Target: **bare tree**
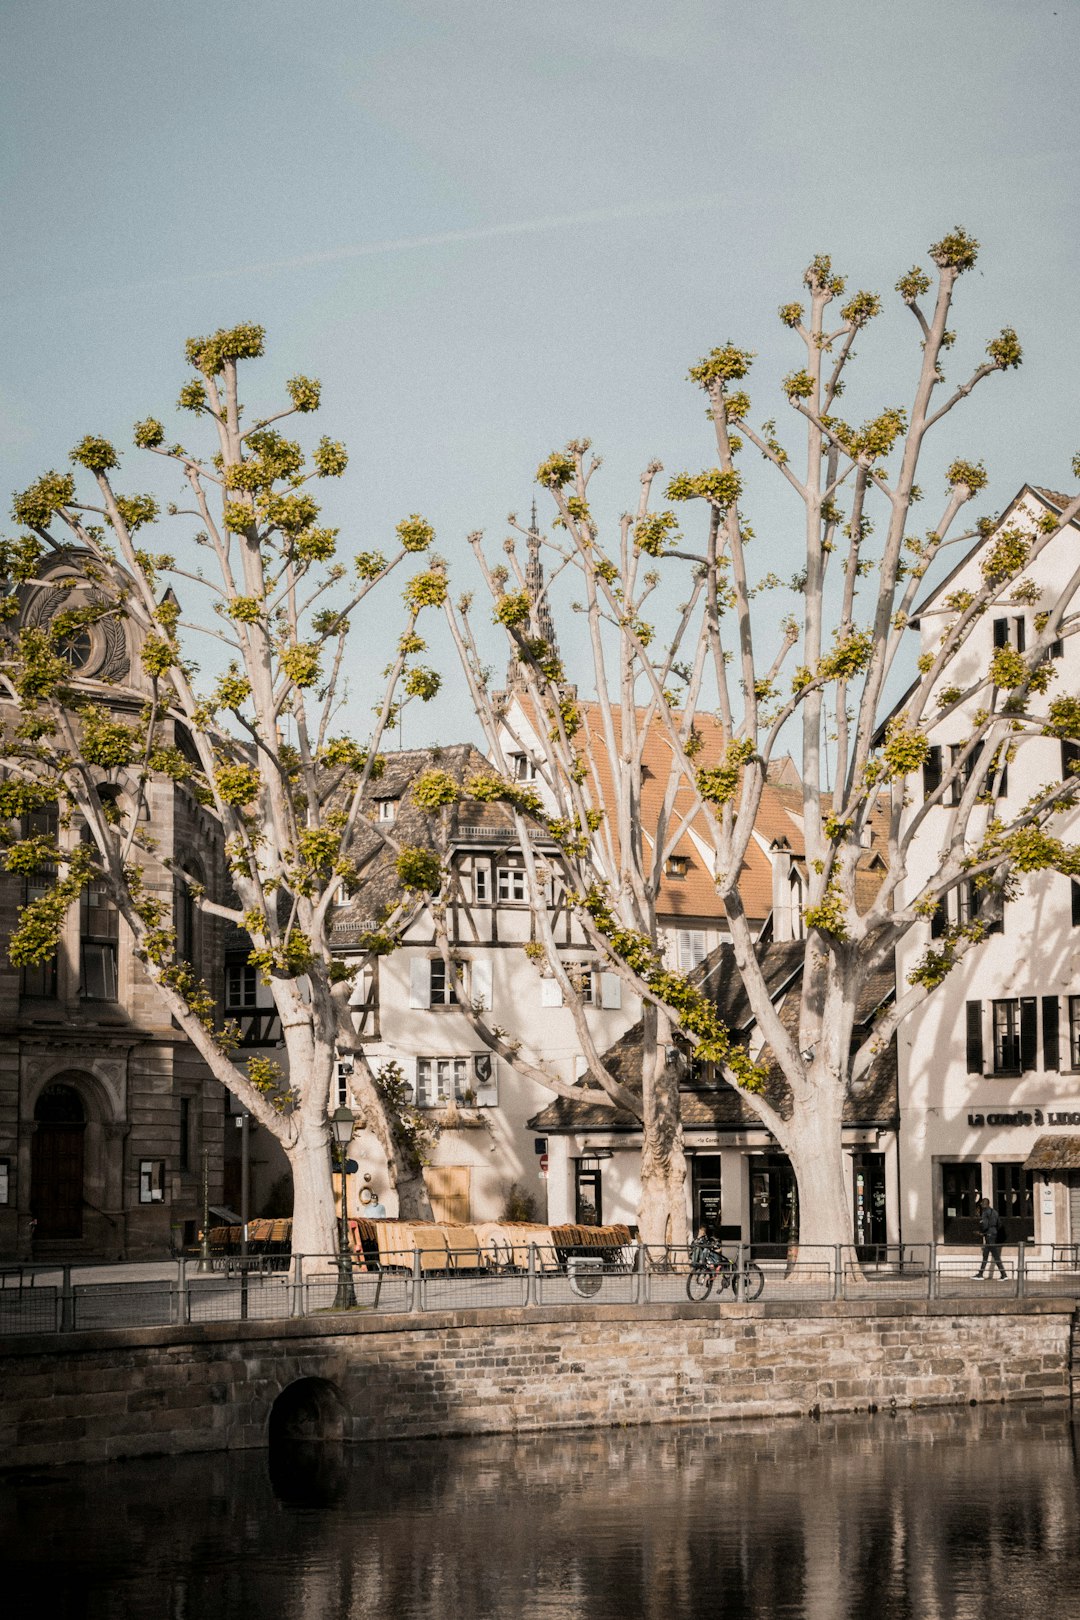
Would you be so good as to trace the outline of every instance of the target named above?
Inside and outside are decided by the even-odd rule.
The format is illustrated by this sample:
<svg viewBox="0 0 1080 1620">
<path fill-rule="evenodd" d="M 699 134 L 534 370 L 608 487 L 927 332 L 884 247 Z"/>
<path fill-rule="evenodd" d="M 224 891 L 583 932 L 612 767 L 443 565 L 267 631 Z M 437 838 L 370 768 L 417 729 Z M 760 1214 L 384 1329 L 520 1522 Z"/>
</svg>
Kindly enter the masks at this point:
<svg viewBox="0 0 1080 1620">
<path fill-rule="evenodd" d="M 957 280 L 976 263 L 977 244 L 959 228 L 930 248 L 935 276 L 916 266 L 896 283 L 920 341 L 909 406 L 885 406 L 858 427 L 837 414 L 859 335 L 882 309 L 878 295 L 857 291 L 829 318 L 846 289 L 824 255 L 805 271 L 806 302 L 783 305 L 779 317 L 801 345 L 798 364 L 781 385 L 806 452 L 800 464 L 772 420 L 755 428 L 744 383 L 754 357 L 732 343 L 716 348 L 689 372 L 708 400 L 718 464 L 668 480 L 665 508 L 653 504 L 659 464 L 645 470 L 637 503 L 606 547 L 589 500 L 599 462 L 583 439 L 546 458 L 536 474 L 556 502 L 555 536 L 544 543 L 548 578 L 540 598 L 509 541 L 507 562 L 494 566 L 472 539 L 495 612 L 522 673 L 523 700 L 508 710 L 490 690 L 468 600 L 447 612 L 508 798 L 508 737 L 539 760 L 537 804 L 517 807 L 524 850 L 524 810 L 537 815 L 561 849 L 561 864 L 591 941 L 641 994 L 645 1005 L 643 1227 L 650 1240 L 680 1229 L 683 1169 L 677 1083 L 666 1057 L 673 1028 L 748 1098 L 792 1162 L 799 1182 L 802 1241 L 835 1243 L 851 1236 L 840 1149 L 843 1102 L 907 1016 L 994 925 L 1004 897 L 1028 870 L 1076 865 L 1054 822 L 1075 801 L 1075 779 L 1052 781 L 1010 816 L 994 803 L 1007 755 L 1029 734 L 1080 735 L 1080 702 L 1062 697 L 1035 714 L 1029 701 L 1050 683 L 1049 647 L 1078 626 L 1071 608 L 1080 573 L 1064 579 L 1051 598 L 1022 575 L 1080 511 L 1080 496 L 1028 531 L 957 521 L 987 480 L 981 462 L 953 460 L 944 505 L 931 528 L 912 534 L 919 464 L 929 437 L 986 378 L 1021 364 L 1017 334 L 1006 328 L 962 381 L 949 387 L 944 366 L 956 334 L 948 326 Z M 762 1096 L 762 1072 L 731 1040 L 699 986 L 664 965 L 656 930 L 656 895 L 664 860 L 688 826 L 707 835 L 716 887 L 757 1027 L 783 1072 L 790 1095 L 781 1107 Z M 788 1028 L 773 1004 L 738 886 L 771 764 L 798 738 L 807 872 L 802 1000 L 797 1030 Z M 774 601 L 780 580 L 751 573 L 757 540 L 745 519 L 739 456 L 754 448 L 803 507 L 805 549 L 787 613 Z M 924 578 L 948 544 L 986 546 L 977 588 L 949 599 L 940 640 L 900 705 L 889 713 L 886 683 L 909 656 L 905 637 Z M 912 930 L 923 930 L 949 891 L 974 882 L 980 901 L 973 914 L 947 928 L 859 1042 L 853 1032 L 864 989 Z M 1026 649 L 1002 648 L 954 685 L 973 626 L 1002 597 L 1036 601 L 1038 636 Z M 596 698 L 583 705 L 556 651 L 551 630 L 553 586 L 571 579 L 586 632 Z M 652 841 L 641 837 L 642 739 L 659 729 L 670 753 L 663 812 Z M 963 744 L 935 778 L 925 805 L 913 811 L 908 780 L 931 759 L 931 727 L 961 712 L 970 721 Z M 930 878 L 915 875 L 911 857 L 929 810 L 950 805 L 941 856 Z M 873 825 L 880 831 L 885 870 L 875 897 L 857 904 L 856 881 Z M 677 505 L 697 500 L 706 511 L 698 544 L 682 539 Z M 686 572 L 683 601 L 661 629 L 670 573 Z M 586 1047 L 592 1077 L 606 1088 L 604 1064 Z"/>
<path fill-rule="evenodd" d="M 135 953 L 170 1012 L 215 1075 L 283 1146 L 294 1178 L 294 1248 L 308 1254 L 328 1254 L 336 1248 L 327 1119 L 338 1051 L 354 1051 L 353 1087 L 367 1123 L 381 1142 L 405 1212 L 425 1210 L 419 1119 L 364 1062 L 347 1004 L 353 967 L 335 959 L 331 944 L 332 907 L 356 871 L 350 855 L 366 788 L 381 768 L 378 745 L 404 702 L 431 698 L 440 678 L 417 660 L 425 648 L 416 626 L 424 607 L 441 605 L 447 588 L 441 561 L 431 556 L 405 586 L 402 631 L 375 706 L 369 735 L 360 741 L 339 732 L 350 631 L 368 612 L 370 595 L 409 553 L 428 553 L 434 531 L 416 514 L 398 524 L 394 554 L 363 551 L 341 563 L 337 530 L 323 526 L 310 483 L 345 472 L 346 449 L 324 435 L 308 455 L 273 424 L 319 408 L 320 384 L 301 375 L 288 383 L 289 406 L 246 423 L 240 400 L 238 368 L 263 353 L 263 329 L 246 324 L 187 344 L 194 375 L 183 387 L 179 404 L 211 427 L 211 454 L 198 455 L 167 441 L 163 425 L 152 417 L 135 426 L 135 444 L 175 468 L 187 490 L 184 505 L 168 514 L 182 534 L 174 555 L 148 551 L 147 535 L 160 520 L 156 500 L 116 490 L 119 457 L 109 441 L 88 435 L 71 454 L 93 491 L 83 498 L 72 473 L 49 472 L 14 500 L 20 535 L 4 544 L 5 614 L 0 676 L 6 869 L 56 868 L 53 888 L 24 907 L 9 949 L 14 964 L 42 961 L 55 950 L 66 913 L 89 879 L 105 884 L 128 928 Z M 262 1055 L 243 1061 L 236 1027 L 220 1024 L 214 995 L 177 954 L 175 909 L 148 813 L 150 785 L 165 777 L 192 790 L 217 820 L 232 892 L 209 894 L 182 854 L 171 862 L 177 888 L 203 913 L 243 929 L 280 1018 L 288 1070 Z M 141 667 L 127 716 L 72 675 L 71 641 L 107 620 L 121 624 Z M 49 548 L 72 548 L 92 592 L 42 626 L 20 617 L 43 556 Z M 25 836 L 25 813 L 48 803 L 60 808 L 58 840 Z M 227 667 L 212 684 L 200 685 L 191 646 L 208 637 Z M 426 880 L 409 851 L 402 851 L 402 880 L 413 886 Z M 196 606 L 188 618 L 169 582 Z"/>
</svg>

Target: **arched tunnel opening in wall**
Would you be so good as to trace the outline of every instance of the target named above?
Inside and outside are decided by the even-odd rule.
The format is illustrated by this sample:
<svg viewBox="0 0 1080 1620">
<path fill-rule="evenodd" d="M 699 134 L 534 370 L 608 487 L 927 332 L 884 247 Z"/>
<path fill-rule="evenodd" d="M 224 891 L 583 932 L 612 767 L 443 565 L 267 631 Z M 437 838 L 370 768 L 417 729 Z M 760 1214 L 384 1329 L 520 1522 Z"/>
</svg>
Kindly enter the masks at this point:
<svg viewBox="0 0 1080 1620">
<path fill-rule="evenodd" d="M 319 1377 L 306 1377 L 289 1384 L 276 1398 L 270 1412 L 268 1426 L 268 1439 L 270 1446 L 305 1444 L 324 1442 L 340 1444 L 347 1436 L 348 1412 L 337 1386 L 330 1381 Z"/>
</svg>

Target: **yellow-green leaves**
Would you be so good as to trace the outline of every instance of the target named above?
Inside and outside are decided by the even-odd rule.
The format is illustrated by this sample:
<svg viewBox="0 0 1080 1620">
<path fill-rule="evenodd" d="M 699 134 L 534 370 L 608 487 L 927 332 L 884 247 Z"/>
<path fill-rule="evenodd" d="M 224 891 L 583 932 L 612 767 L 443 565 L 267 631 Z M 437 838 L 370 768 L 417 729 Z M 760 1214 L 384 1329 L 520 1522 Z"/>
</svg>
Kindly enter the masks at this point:
<svg viewBox="0 0 1080 1620">
<path fill-rule="evenodd" d="M 114 448 L 110 442 L 103 438 L 86 435 L 70 453 L 70 460 L 96 475 L 106 473 L 120 464 Z"/>
<path fill-rule="evenodd" d="M 200 414 L 209 408 L 205 385 L 202 378 L 194 378 L 182 386 L 178 398 L 178 408 L 189 411 L 195 414 Z"/>
<path fill-rule="evenodd" d="M 321 382 L 300 375 L 288 380 L 286 387 L 293 407 L 298 413 L 308 413 L 316 411 L 319 407 L 321 396 Z"/>
<path fill-rule="evenodd" d="M 882 752 L 886 779 L 901 779 L 920 769 L 928 757 L 930 744 L 925 735 L 908 726 L 903 715 L 898 715 L 887 723 L 885 743 Z"/>
<path fill-rule="evenodd" d="M 445 604 L 447 593 L 447 581 L 444 571 L 437 569 L 433 569 L 409 579 L 402 595 L 406 605 L 415 612 L 427 607 L 439 607 Z"/>
<path fill-rule="evenodd" d="M 740 380 L 747 375 L 754 358 L 754 352 L 741 350 L 730 342 L 725 345 L 714 349 L 704 358 L 690 368 L 687 378 L 709 391 L 716 385 Z"/>
<path fill-rule="evenodd" d="M 260 600 L 254 597 L 236 596 L 227 603 L 226 610 L 229 617 L 238 622 L 248 624 L 254 624 L 260 621 L 263 611 L 263 606 Z"/>
<path fill-rule="evenodd" d="M 250 765 L 220 761 L 215 768 L 215 778 L 221 798 L 227 804 L 234 807 L 243 807 L 251 803 L 258 795 L 261 783 L 258 771 Z"/>
<path fill-rule="evenodd" d="M 140 651 L 140 657 L 143 667 L 152 678 L 161 678 L 176 661 L 176 648 L 172 643 L 161 637 L 152 634 L 147 636 Z"/>
<path fill-rule="evenodd" d="M 957 227 L 930 247 L 930 256 L 941 269 L 950 268 L 961 274 L 974 266 L 977 259 L 979 243 L 961 227 Z"/>
<path fill-rule="evenodd" d="M 871 634 L 865 631 L 852 631 L 847 637 L 837 643 L 831 651 L 823 657 L 818 667 L 819 678 L 830 680 L 851 678 L 866 668 L 873 650 L 873 640 Z"/>
<path fill-rule="evenodd" d="M 704 800 L 717 805 L 723 805 L 733 800 L 737 791 L 742 767 L 753 757 L 755 750 L 753 741 L 748 738 L 734 740 L 727 746 L 723 762 L 715 768 L 698 770 L 696 779 L 698 790 Z"/>
<path fill-rule="evenodd" d="M 254 522 L 254 514 L 250 506 L 242 502 L 229 501 L 224 504 L 223 515 L 224 527 L 231 533 L 241 535 L 245 534 Z"/>
<path fill-rule="evenodd" d="M 386 567 L 386 559 L 380 552 L 361 552 L 354 558 L 354 569 L 361 581 L 370 581 L 376 579 Z"/>
<path fill-rule="evenodd" d="M 702 498 L 721 508 L 726 508 L 738 499 L 742 487 L 740 475 L 736 471 L 713 468 L 696 475 L 685 473 L 676 474 L 670 481 L 666 491 L 666 498 L 679 502 L 697 498 Z"/>
<path fill-rule="evenodd" d="M 984 464 L 980 461 L 976 463 L 957 458 L 949 467 L 946 474 L 947 484 L 954 488 L 966 487 L 969 498 L 986 486 L 988 479 Z"/>
<path fill-rule="evenodd" d="M 118 494 L 115 498 L 118 511 L 129 531 L 133 533 L 146 524 L 156 521 L 158 514 L 158 505 L 151 495 L 122 496 Z"/>
<path fill-rule="evenodd" d="M 216 703 L 223 707 L 235 711 L 240 709 L 251 695 L 251 686 L 246 676 L 241 673 L 237 665 L 232 664 L 227 673 L 219 678 L 215 695 Z"/>
<path fill-rule="evenodd" d="M 404 692 L 409 696 L 417 698 L 424 702 L 428 702 L 437 695 L 441 685 L 441 677 L 437 671 L 426 667 L 416 667 L 407 672 L 403 681 Z"/>
<path fill-rule="evenodd" d="M 1080 698 L 1064 695 L 1052 700 L 1048 707 L 1048 715 L 1042 730 L 1042 735 L 1063 739 L 1080 739 Z"/>
<path fill-rule="evenodd" d="M 853 295 L 840 311 L 842 317 L 848 324 L 856 329 L 860 329 L 881 312 L 881 300 L 878 294 L 867 291 L 859 291 Z"/>
<path fill-rule="evenodd" d="M 831 256 L 824 254 L 817 254 L 804 273 L 804 284 L 816 295 L 826 294 L 827 300 L 840 295 L 844 292 L 845 283 L 843 278 L 833 273 L 832 269 Z"/>
<path fill-rule="evenodd" d="M 804 306 L 797 302 L 790 302 L 781 306 L 778 311 L 779 318 L 784 325 L 792 329 L 798 326 L 804 315 Z"/>
<path fill-rule="evenodd" d="M 810 398 L 814 391 L 814 382 L 809 373 L 803 368 L 790 373 L 783 379 L 782 387 L 790 402 Z"/>
<path fill-rule="evenodd" d="M 319 650 L 316 646 L 301 643 L 282 649 L 280 656 L 281 667 L 290 680 L 299 688 L 307 688 L 316 684 L 320 676 Z"/>
<path fill-rule="evenodd" d="M 503 594 L 496 602 L 493 613 L 494 622 L 503 624 L 506 628 L 514 628 L 528 623 L 531 610 L 531 601 L 527 591 L 523 590 L 516 592 Z"/>
<path fill-rule="evenodd" d="M 51 471 L 46 473 L 26 490 L 14 497 L 12 511 L 16 522 L 32 527 L 43 528 L 47 527 L 54 514 L 74 499 L 75 484 L 73 475 Z"/>
<path fill-rule="evenodd" d="M 1003 329 L 999 336 L 987 344 L 986 353 L 998 369 L 1013 369 L 1021 366 L 1023 355 L 1022 348 L 1014 329 L 1008 327 Z"/>
<path fill-rule="evenodd" d="M 437 855 L 426 849 L 418 847 L 409 847 L 402 850 L 395 863 L 395 869 L 402 887 L 409 891 L 437 893 L 441 885 L 442 871 Z"/>
<path fill-rule="evenodd" d="M 1000 585 L 1023 570 L 1027 564 L 1030 552 L 1030 537 L 1023 531 L 1017 528 L 1010 528 L 1001 531 L 990 550 L 982 561 L 981 570 L 987 584 L 993 586 Z"/>
<path fill-rule="evenodd" d="M 421 552 L 428 549 L 434 542 L 435 536 L 434 527 L 420 515 L 415 513 L 398 523 L 395 531 L 404 550 L 410 553 Z"/>
<path fill-rule="evenodd" d="M 805 908 L 804 921 L 807 928 L 815 930 L 840 942 L 846 941 L 849 937 L 849 932 L 846 907 L 840 889 L 830 884 L 827 888 L 820 904 Z"/>
<path fill-rule="evenodd" d="M 162 445 L 165 437 L 163 425 L 158 420 L 151 417 L 136 423 L 133 432 L 133 439 L 136 447 L 146 449 L 155 449 Z"/>
<path fill-rule="evenodd" d="M 428 813 L 434 813 L 458 800 L 460 790 L 456 781 L 448 772 L 433 768 L 422 773 L 413 784 L 410 795 L 413 802 L 421 809 Z"/>
<path fill-rule="evenodd" d="M 328 478 L 341 476 L 347 468 L 348 457 L 345 447 L 341 442 L 333 441 L 324 435 L 313 453 L 313 460 L 320 477 Z"/>
<path fill-rule="evenodd" d="M 636 523 L 634 531 L 634 539 L 636 547 L 647 555 L 656 558 L 663 556 L 668 542 L 678 538 L 678 520 L 676 514 L 668 509 L 661 512 L 648 514 Z"/>
<path fill-rule="evenodd" d="M 142 753 L 142 738 L 134 728 L 111 719 L 107 710 L 88 705 L 79 710 L 81 725 L 82 751 L 87 763 L 105 769 L 113 769 L 131 764 Z"/>
<path fill-rule="evenodd" d="M 220 375 L 226 362 L 260 357 L 264 351 L 265 329 L 253 323 L 242 323 L 232 328 L 220 329 L 209 337 L 189 339 L 185 347 L 185 356 L 189 364 L 209 376 Z"/>
<path fill-rule="evenodd" d="M 919 296 L 924 295 L 931 287 L 931 279 L 921 267 L 915 266 L 897 280 L 896 288 L 905 303 L 909 305 L 913 304 Z"/>
<path fill-rule="evenodd" d="M 561 488 L 574 478 L 576 470 L 575 460 L 569 453 L 554 452 L 537 467 L 536 482 L 553 489 Z"/>
</svg>

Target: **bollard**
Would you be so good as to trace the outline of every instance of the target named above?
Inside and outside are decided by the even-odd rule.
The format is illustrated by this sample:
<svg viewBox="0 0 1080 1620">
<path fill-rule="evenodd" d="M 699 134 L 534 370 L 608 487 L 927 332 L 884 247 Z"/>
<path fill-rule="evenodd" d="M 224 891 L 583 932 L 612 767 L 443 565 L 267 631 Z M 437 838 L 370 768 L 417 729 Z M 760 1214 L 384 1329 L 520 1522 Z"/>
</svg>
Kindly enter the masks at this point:
<svg viewBox="0 0 1080 1620">
<path fill-rule="evenodd" d="M 60 1332 L 69 1332 L 74 1330 L 75 1324 L 75 1304 L 71 1278 L 71 1264 L 65 1264 L 62 1269 L 61 1313 Z"/>
</svg>

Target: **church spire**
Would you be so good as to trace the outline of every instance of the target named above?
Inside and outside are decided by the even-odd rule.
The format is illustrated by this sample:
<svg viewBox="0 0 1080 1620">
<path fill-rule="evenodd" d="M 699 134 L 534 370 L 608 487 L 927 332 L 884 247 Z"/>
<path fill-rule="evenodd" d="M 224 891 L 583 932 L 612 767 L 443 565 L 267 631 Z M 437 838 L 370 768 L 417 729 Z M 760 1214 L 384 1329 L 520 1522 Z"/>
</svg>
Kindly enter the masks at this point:
<svg viewBox="0 0 1080 1620">
<path fill-rule="evenodd" d="M 557 654 L 556 633 L 545 588 L 544 571 L 540 553 L 542 539 L 538 526 L 536 503 L 533 499 L 530 524 L 527 539 L 527 555 L 525 575 L 526 590 L 534 607 L 539 634 L 551 650 Z M 517 658 L 512 655 L 508 666 L 507 683 L 509 690 L 525 690 L 524 670 Z"/>
</svg>

